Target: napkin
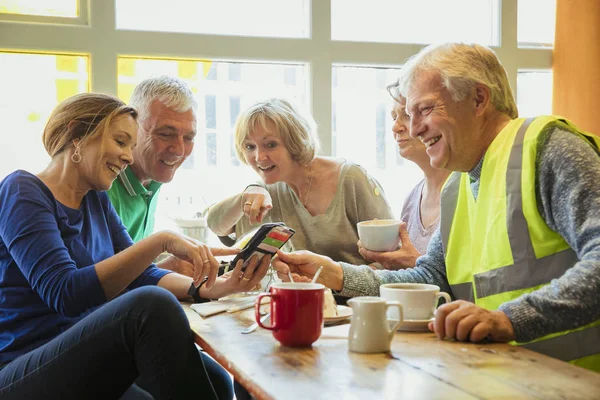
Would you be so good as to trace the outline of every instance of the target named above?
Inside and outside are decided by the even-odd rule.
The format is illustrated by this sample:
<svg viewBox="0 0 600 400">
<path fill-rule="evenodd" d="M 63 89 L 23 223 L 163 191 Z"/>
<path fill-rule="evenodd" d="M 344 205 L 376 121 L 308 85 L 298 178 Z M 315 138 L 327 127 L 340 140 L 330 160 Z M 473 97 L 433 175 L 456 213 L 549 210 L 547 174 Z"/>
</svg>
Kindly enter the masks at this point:
<svg viewBox="0 0 600 400">
<path fill-rule="evenodd" d="M 228 298 L 204 303 L 192 304 L 191 308 L 202 317 L 207 317 L 227 311 L 232 312 L 243 310 L 254 306 L 254 301 L 257 296 L 251 296 L 232 298 Z"/>
</svg>

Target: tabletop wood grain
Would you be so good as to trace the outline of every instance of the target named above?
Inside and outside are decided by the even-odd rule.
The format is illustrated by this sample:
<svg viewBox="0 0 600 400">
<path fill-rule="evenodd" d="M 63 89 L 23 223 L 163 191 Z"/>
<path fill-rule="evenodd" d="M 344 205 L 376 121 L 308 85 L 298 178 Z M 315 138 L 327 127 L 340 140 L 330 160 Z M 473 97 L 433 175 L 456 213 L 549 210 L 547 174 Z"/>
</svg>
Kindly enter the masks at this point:
<svg viewBox="0 0 600 400">
<path fill-rule="evenodd" d="M 346 337 L 348 324 L 328 329 L 311 348 L 288 348 L 280 346 L 269 331 L 259 328 L 253 334 L 242 335 L 239 331 L 254 322 L 253 309 L 231 314 L 224 313 L 203 319 L 186 304 L 182 303 L 198 344 L 222 365 L 258 399 L 516 399 L 527 398 L 550 399 L 600 399 L 600 375 L 555 359 L 515 346 L 491 343 L 477 344 L 438 340 L 432 332 L 397 332 L 390 353 L 365 355 L 349 352 Z"/>
</svg>

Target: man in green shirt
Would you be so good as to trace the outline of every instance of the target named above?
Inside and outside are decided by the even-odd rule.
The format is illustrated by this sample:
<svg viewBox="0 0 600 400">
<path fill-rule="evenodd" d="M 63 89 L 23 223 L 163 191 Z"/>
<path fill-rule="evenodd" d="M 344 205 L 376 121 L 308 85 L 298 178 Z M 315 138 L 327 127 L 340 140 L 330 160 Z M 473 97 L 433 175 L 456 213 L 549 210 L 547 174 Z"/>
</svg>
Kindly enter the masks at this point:
<svg viewBox="0 0 600 400">
<path fill-rule="evenodd" d="M 108 192 L 111 201 L 135 243 L 151 234 L 154 229 L 154 217 L 158 198 L 157 194 L 162 184 L 172 181 L 175 172 L 192 152 L 196 133 L 196 115 L 197 105 L 192 92 L 185 82 L 177 78 L 168 76 L 161 76 L 147 79 L 138 84 L 134 90 L 129 104 L 138 110 L 138 134 L 137 145 L 133 150 L 134 163 L 121 173 Z M 191 265 L 170 256 L 159 264 L 160 267 L 188 275 L 192 274 Z"/>
</svg>

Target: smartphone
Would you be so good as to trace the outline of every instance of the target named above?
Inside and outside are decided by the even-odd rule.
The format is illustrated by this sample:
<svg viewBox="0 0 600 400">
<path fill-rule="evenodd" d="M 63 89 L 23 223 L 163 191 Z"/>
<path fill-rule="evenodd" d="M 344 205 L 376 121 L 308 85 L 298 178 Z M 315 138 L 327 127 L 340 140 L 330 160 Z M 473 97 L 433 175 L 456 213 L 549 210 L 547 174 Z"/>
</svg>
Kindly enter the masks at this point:
<svg viewBox="0 0 600 400">
<path fill-rule="evenodd" d="M 273 223 L 265 223 L 258 228 L 247 233 L 238 240 L 234 246 L 242 249 L 230 263 L 230 269 L 234 268 L 240 258 L 244 260 L 242 271 L 246 268 L 250 258 L 256 253 L 260 259 L 266 254 L 274 255 L 293 235 L 296 232 L 291 228 L 287 227 L 283 222 L 275 222 Z"/>
</svg>

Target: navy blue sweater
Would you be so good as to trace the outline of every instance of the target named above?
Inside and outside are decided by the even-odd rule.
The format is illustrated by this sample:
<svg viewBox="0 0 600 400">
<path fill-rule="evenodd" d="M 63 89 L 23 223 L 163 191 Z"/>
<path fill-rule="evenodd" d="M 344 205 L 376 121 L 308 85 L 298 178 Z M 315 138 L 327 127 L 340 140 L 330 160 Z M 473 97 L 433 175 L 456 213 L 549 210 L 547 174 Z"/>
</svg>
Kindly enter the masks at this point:
<svg viewBox="0 0 600 400">
<path fill-rule="evenodd" d="M 79 209 L 72 209 L 58 202 L 45 184 L 35 176 L 25 171 L 16 171 L 0 182 L 0 366 L 42 345 L 66 330 L 79 320 L 107 301 L 95 270 L 95 264 L 132 245 L 132 240 L 112 206 L 106 193 L 91 191 L 85 195 Z M 169 272 L 150 265 L 126 290 L 145 285 L 154 285 Z"/>
</svg>

